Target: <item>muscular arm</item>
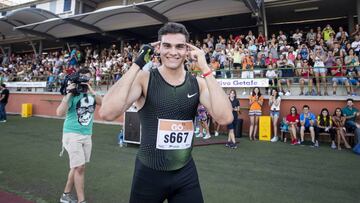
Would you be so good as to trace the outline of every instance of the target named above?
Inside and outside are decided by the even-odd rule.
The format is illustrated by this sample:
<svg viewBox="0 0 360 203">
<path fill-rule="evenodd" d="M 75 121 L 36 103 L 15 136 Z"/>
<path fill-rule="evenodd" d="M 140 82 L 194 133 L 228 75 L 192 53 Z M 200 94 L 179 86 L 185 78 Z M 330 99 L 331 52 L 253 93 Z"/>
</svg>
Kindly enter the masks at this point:
<svg viewBox="0 0 360 203">
<path fill-rule="evenodd" d="M 114 120 L 121 115 L 136 101 L 144 101 L 140 99 L 145 97 L 143 93 L 143 84 L 148 80 L 149 72 L 140 70 L 144 65 L 150 61 L 150 57 L 153 52 L 153 47 L 161 43 L 159 41 L 148 45 L 144 45 L 141 50 L 136 60 L 129 69 L 123 77 L 111 87 L 102 100 L 102 105 L 99 111 L 100 117 L 104 119 L 109 121 Z"/>
<path fill-rule="evenodd" d="M 121 79 L 114 84 L 104 96 L 102 100 L 102 104 L 99 113 L 100 117 L 104 119 L 109 121 L 114 120 L 121 115 L 136 101 L 141 97 L 142 92 L 142 88 L 141 84 L 140 79 L 144 72 L 140 70 L 139 66 L 133 63 L 131 67 Z"/>
<path fill-rule="evenodd" d="M 200 102 L 205 106 L 212 116 L 216 122 L 217 122 L 221 125 L 225 125 L 233 121 L 232 106 L 226 94 L 212 74 L 211 74 L 203 78 L 197 78 L 199 84 L 200 92 Z M 211 70 L 208 66 L 205 59 L 205 53 L 201 50 L 190 44 L 186 45 L 191 49 L 190 53 L 191 57 L 197 61 L 197 66 L 201 69 L 202 73 L 207 73 Z"/>
<path fill-rule="evenodd" d="M 209 111 L 212 116 L 215 120 L 215 121 L 221 125 L 226 125 L 231 122 L 232 122 L 233 118 L 232 111 L 232 107 L 227 95 L 226 94 L 223 90 L 218 84 L 216 80 L 213 76 L 212 74 L 210 75 L 204 79 L 202 78 L 198 78 L 198 80 L 200 87 L 200 103 L 202 103 Z"/>
</svg>

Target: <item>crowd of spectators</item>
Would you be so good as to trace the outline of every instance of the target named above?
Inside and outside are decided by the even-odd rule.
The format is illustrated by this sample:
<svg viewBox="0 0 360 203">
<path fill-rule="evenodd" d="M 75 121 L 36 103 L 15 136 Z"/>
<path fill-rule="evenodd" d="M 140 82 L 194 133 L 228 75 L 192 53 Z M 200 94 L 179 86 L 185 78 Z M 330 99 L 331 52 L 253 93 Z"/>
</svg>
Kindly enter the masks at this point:
<svg viewBox="0 0 360 203">
<path fill-rule="evenodd" d="M 348 95 L 355 95 L 359 85 L 360 68 L 359 64 L 360 42 L 360 30 L 359 25 L 355 25 L 355 29 L 349 33 L 341 27 L 333 29 L 329 24 L 323 28 L 319 27 L 305 31 L 298 29 L 293 32 L 285 33 L 281 31 L 271 34 L 267 40 L 261 31 L 256 37 L 251 30 L 244 34 L 225 36 L 220 35 L 216 37 L 208 33 L 204 40 L 191 40 L 191 43 L 204 50 L 210 67 L 214 69 L 214 74 L 219 78 L 268 78 L 270 86 L 279 88 L 279 94 L 292 95 L 292 83 L 300 83 L 300 95 L 329 95 L 328 85 L 332 86 L 332 94 L 336 95 L 337 85 L 344 85 Z M 67 50 L 43 53 L 37 57 L 33 54 L 11 54 L 10 58 L 2 54 L 0 59 L 2 63 L 0 67 L 0 82 L 13 81 L 47 81 L 49 85 L 49 90 L 58 85 L 66 75 L 76 71 L 79 67 L 88 67 L 93 74 L 95 83 L 99 89 L 104 81 L 112 84 L 119 79 L 130 66 L 139 49 L 140 44 L 125 44 L 123 49 L 115 44 L 108 48 L 98 49 L 87 47 L 83 49 L 75 48 Z M 145 69 L 158 67 L 162 61 L 155 55 Z M 188 70 L 197 71 L 196 63 L 187 58 L 185 65 Z M 244 95 L 249 93 L 243 91 Z"/>
<path fill-rule="evenodd" d="M 110 48 L 105 48 L 101 50 L 88 47 L 81 49 L 74 47 L 71 51 L 65 50 L 61 51 L 45 52 L 38 56 L 32 53 L 28 54 L 18 55 L 13 54 L 9 57 L 2 55 L 2 64 L 0 68 L 0 82 L 23 81 L 47 81 L 50 90 L 59 85 L 65 76 L 75 72 L 82 67 L 88 67 L 94 77 L 94 81 L 99 88 L 101 82 L 105 79 L 113 82 L 119 79 L 124 72 L 131 66 L 132 59 L 137 52 L 139 46 L 137 43 L 133 48 L 128 43 L 121 53 L 114 43 Z"/>
</svg>

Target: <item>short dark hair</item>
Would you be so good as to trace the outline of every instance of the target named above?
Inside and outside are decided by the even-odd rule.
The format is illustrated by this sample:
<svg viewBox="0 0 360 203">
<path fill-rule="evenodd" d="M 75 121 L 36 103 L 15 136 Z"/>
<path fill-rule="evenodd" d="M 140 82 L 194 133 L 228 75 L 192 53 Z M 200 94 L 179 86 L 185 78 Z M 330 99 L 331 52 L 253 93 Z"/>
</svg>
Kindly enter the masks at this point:
<svg viewBox="0 0 360 203">
<path fill-rule="evenodd" d="M 2 87 L 5 88 L 6 88 L 6 85 L 5 84 L 1 84 Z"/>
<path fill-rule="evenodd" d="M 90 73 L 91 75 L 91 71 L 86 67 L 85 68 L 81 68 L 78 72 L 80 74 L 85 74 Z"/>
<path fill-rule="evenodd" d="M 351 98 L 349 98 L 346 100 L 347 102 L 350 101 L 354 102 L 355 101 Z"/>
<path fill-rule="evenodd" d="M 307 105 L 305 105 L 304 104 L 303 109 L 306 108 L 310 109 L 311 108 Z"/>
<path fill-rule="evenodd" d="M 187 43 L 189 40 L 189 34 L 186 28 L 183 24 L 173 22 L 169 22 L 164 25 L 164 26 L 159 29 L 158 34 L 158 40 L 161 40 L 161 38 L 163 35 L 170 34 L 179 34 L 177 33 L 183 34 L 185 35 L 186 41 Z"/>
</svg>

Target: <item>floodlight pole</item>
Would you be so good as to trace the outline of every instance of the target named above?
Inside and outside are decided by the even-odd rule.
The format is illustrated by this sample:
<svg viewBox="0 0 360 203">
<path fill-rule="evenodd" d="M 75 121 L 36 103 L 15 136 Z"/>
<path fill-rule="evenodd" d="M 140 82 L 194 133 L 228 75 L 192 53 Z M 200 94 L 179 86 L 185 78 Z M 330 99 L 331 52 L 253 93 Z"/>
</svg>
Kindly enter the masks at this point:
<svg viewBox="0 0 360 203">
<path fill-rule="evenodd" d="M 268 27 L 267 23 L 266 12 L 264 0 L 263 0 L 261 4 L 262 15 L 262 19 L 264 28 L 264 33 L 265 39 L 268 39 Z"/>
<path fill-rule="evenodd" d="M 357 19 L 357 23 L 360 24 L 360 0 L 357 0 L 356 3 L 356 9 Z"/>
</svg>

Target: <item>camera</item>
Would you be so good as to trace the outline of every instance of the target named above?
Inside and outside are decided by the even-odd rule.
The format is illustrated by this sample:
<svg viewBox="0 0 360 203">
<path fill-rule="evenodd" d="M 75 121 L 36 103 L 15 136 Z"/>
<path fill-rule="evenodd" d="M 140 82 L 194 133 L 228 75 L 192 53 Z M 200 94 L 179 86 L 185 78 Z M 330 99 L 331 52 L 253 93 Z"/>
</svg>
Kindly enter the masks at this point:
<svg viewBox="0 0 360 203">
<path fill-rule="evenodd" d="M 66 76 L 63 82 L 62 83 L 60 90 L 60 92 L 62 95 L 66 95 L 67 93 L 71 93 L 75 96 L 79 95 L 81 93 L 87 93 L 88 89 L 88 87 L 86 84 L 82 84 L 82 83 L 86 83 L 91 79 L 86 76 L 82 76 L 78 73 L 73 73 L 71 74 Z M 76 84 L 75 88 L 68 91 L 67 90 L 68 85 L 72 84 L 72 83 Z"/>
</svg>

